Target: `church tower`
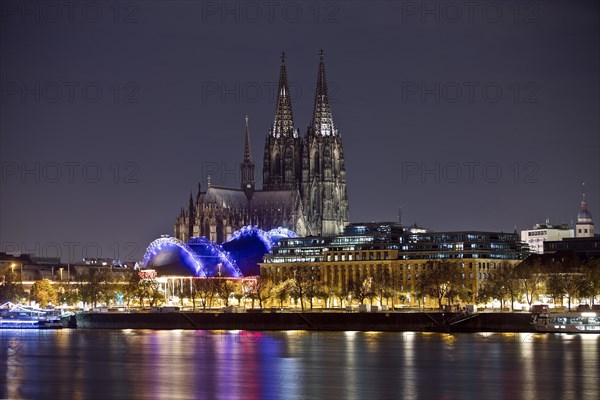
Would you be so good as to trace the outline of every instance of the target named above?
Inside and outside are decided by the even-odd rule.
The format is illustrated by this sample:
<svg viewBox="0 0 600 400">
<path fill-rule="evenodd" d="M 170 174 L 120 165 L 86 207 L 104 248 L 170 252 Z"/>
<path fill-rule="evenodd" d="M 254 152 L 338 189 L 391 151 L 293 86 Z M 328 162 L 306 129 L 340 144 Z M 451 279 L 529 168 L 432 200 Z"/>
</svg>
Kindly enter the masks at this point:
<svg viewBox="0 0 600 400">
<path fill-rule="evenodd" d="M 195 204 L 193 199 L 192 192 L 190 192 L 189 202 L 188 207 L 188 216 L 187 237 L 188 239 L 194 236 L 194 226 L 196 222 Z"/>
<path fill-rule="evenodd" d="M 327 83 L 323 58 L 325 53 L 321 50 L 320 55 L 312 120 L 307 132 L 302 151 L 302 176 L 301 195 L 307 219 L 310 234 L 315 235 L 330 236 L 340 234 L 349 221 L 349 214 L 344 159 L 341 138 L 338 130 L 334 124 L 328 98 Z"/>
<path fill-rule="evenodd" d="M 585 193 L 583 193 L 583 199 L 582 197 L 581 207 L 580 211 L 577 216 L 577 220 L 575 232 L 575 237 L 579 238 L 582 237 L 594 237 L 594 225 L 591 213 L 588 212 L 587 208 L 587 204 L 585 198 Z"/>
<path fill-rule="evenodd" d="M 248 117 L 246 114 L 245 121 L 244 148 L 243 161 L 240 167 L 240 177 L 241 189 L 243 190 L 248 201 L 252 199 L 255 189 L 255 164 L 251 161 L 250 144 L 248 121 Z"/>
<path fill-rule="evenodd" d="M 285 53 L 282 52 L 276 110 L 273 126 L 270 128 L 265 145 L 263 169 L 263 190 L 291 190 L 298 189 L 299 185 L 301 169 L 301 144 L 298 132 L 294 127 L 292 108 L 285 63 Z"/>
</svg>

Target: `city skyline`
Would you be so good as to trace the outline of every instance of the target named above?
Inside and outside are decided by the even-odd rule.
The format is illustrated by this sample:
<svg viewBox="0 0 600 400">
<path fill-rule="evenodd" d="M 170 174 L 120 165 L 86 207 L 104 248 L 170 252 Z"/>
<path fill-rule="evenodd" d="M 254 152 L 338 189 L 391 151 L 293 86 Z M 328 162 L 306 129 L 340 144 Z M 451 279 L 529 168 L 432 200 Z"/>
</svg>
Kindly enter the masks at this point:
<svg viewBox="0 0 600 400">
<path fill-rule="evenodd" d="M 252 23 L 239 3 L 238 22 L 199 1 L 168 9 L 161 2 L 142 2 L 118 15 L 105 12 L 103 20 L 93 23 L 85 18 L 53 22 L 41 10 L 39 24 L 3 7 L 2 54 L 1 150 L 2 170 L 0 251 L 17 250 L 51 256 L 59 250 L 63 259 L 81 258 L 85 245 L 92 254 L 99 247 L 102 257 L 142 256 L 146 245 L 161 234 L 172 234 L 173 216 L 209 174 L 213 184 L 239 188 L 239 165 L 243 156 L 244 115 L 248 115 L 252 153 L 260 154 L 275 111 L 280 51 L 285 50 L 296 124 L 303 136 L 311 114 L 318 50 L 325 49 L 332 110 L 344 144 L 351 222 L 396 221 L 401 207 L 403 225 L 417 224 L 436 231 L 461 230 L 514 231 L 528 228 L 549 218 L 553 224 L 575 223 L 585 181 L 588 209 L 596 219 L 600 209 L 598 83 L 598 5 L 590 3 L 536 3 L 540 9 L 524 9 L 517 15 L 502 7 L 505 17 L 493 23 L 490 15 L 453 23 L 439 2 L 438 23 L 410 7 L 420 2 L 378 3 L 379 8 L 361 2 L 325 3 L 318 18 L 304 6 L 304 18 L 292 23 L 287 15 Z M 381 40 L 369 42 L 359 29 L 366 29 Z M 257 186 L 262 182 L 261 163 L 257 161 Z M 204 35 L 221 32 L 221 37 L 206 41 Z M 344 45 L 336 36 L 345 34 L 350 40 Z M 265 36 L 273 42 L 258 44 Z"/>
</svg>

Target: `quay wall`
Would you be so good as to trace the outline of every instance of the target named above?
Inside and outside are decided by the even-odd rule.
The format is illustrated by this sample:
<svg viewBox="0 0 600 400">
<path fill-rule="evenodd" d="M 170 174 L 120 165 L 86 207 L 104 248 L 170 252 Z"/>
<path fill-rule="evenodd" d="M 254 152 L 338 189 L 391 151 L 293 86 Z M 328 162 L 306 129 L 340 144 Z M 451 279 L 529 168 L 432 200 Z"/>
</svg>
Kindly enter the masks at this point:
<svg viewBox="0 0 600 400">
<path fill-rule="evenodd" d="M 167 313 L 78 313 L 70 322 L 69 326 L 85 329 L 180 329 L 203 330 L 288 330 L 341 331 L 412 331 L 435 332 L 533 332 L 532 315 L 524 313 L 481 313 L 469 315 L 451 313 L 429 312 L 389 312 L 367 313 L 317 312 L 238 313 L 206 312 L 169 312 Z"/>
</svg>

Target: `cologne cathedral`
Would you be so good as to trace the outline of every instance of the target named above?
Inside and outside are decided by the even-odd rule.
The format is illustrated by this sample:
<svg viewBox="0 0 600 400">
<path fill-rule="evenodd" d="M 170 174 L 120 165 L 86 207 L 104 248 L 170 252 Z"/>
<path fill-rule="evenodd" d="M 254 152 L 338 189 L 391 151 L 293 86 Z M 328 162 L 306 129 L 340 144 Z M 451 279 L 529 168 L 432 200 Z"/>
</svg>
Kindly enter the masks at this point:
<svg viewBox="0 0 600 400">
<path fill-rule="evenodd" d="M 221 187 L 212 185 L 208 176 L 206 192 L 199 189 L 195 199 L 191 193 L 187 208 L 183 207 L 175 223 L 175 237 L 186 242 L 192 237 L 205 237 L 218 243 L 225 241 L 229 235 L 243 226 L 252 225 L 264 230 L 282 227 L 295 231 L 299 236 L 332 236 L 341 233 L 349 221 L 349 212 L 343 151 L 340 133 L 334 124 L 329 102 L 323 54 L 321 49 L 318 70 L 312 119 L 304 138 L 300 137 L 299 130 L 295 128 L 285 63 L 285 54 L 282 54 L 275 117 L 266 139 L 263 162 L 263 190 L 257 190 L 255 186 L 255 165 L 251 157 L 248 122 L 247 116 L 245 125 L 243 160 L 240 166 L 240 188 Z"/>
</svg>

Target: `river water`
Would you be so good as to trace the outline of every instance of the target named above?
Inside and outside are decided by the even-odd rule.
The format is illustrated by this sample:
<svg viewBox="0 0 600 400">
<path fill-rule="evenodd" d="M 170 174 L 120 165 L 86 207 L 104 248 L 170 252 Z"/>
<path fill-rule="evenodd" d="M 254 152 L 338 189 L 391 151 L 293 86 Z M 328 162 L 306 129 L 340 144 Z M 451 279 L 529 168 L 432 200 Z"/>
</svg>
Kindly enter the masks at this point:
<svg viewBox="0 0 600 400">
<path fill-rule="evenodd" d="M 278 331 L 274 332 L 226 331 L 75 330 L 64 329 L 55 331 L 0 331 L 0 399 L 201 399 L 486 399 L 600 399 L 600 335 L 472 333 L 454 334 L 416 333 Z"/>
</svg>

